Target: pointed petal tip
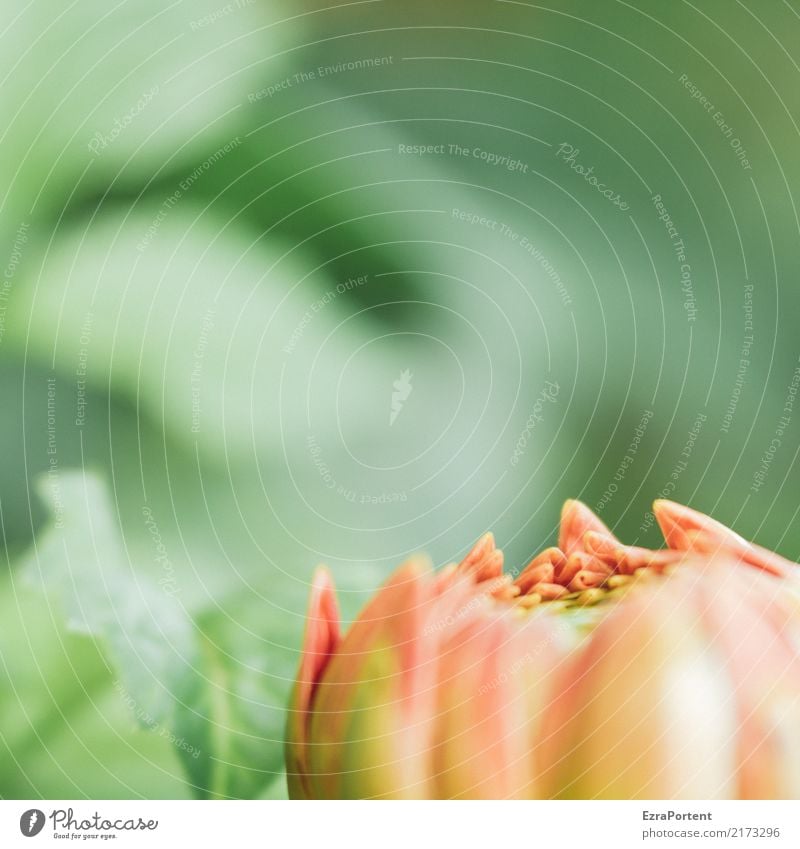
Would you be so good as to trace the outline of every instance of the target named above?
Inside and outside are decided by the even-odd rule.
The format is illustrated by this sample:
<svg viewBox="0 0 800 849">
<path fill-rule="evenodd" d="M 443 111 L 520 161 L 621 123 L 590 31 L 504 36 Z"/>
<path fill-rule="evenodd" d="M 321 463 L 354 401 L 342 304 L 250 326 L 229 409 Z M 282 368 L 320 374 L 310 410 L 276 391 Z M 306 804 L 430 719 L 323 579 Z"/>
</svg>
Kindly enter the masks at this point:
<svg viewBox="0 0 800 849">
<path fill-rule="evenodd" d="M 395 575 L 401 575 L 409 580 L 416 579 L 426 576 L 433 571 L 433 564 L 429 556 L 421 552 L 410 555 L 396 570 Z"/>
<path fill-rule="evenodd" d="M 688 550 L 691 546 L 691 542 L 688 532 L 703 529 L 705 517 L 693 510 L 677 503 L 666 499 L 658 499 L 653 502 L 653 513 L 668 547 L 677 550 Z"/>
<path fill-rule="evenodd" d="M 568 555 L 583 549 L 583 537 L 589 531 L 594 531 L 615 538 L 611 531 L 599 517 L 584 503 L 576 499 L 569 499 L 564 502 L 561 512 L 558 547 Z"/>
<path fill-rule="evenodd" d="M 707 517 L 703 514 L 677 502 L 667 499 L 660 498 L 655 500 L 652 505 L 653 512 L 659 522 L 663 521 L 677 524 L 685 529 L 692 528 L 698 528 L 702 526 L 703 522 Z"/>
<path fill-rule="evenodd" d="M 340 617 L 333 578 L 326 566 L 318 566 L 312 576 L 300 662 L 290 705 L 287 713 L 286 750 L 288 784 L 291 798 L 310 798 L 310 790 L 306 776 L 307 756 L 307 738 L 314 693 L 331 657 L 340 643 Z"/>
<path fill-rule="evenodd" d="M 378 589 L 373 599 L 373 603 L 380 599 L 387 601 L 398 592 L 405 592 L 405 588 L 409 588 L 413 585 L 422 585 L 430 579 L 430 589 L 435 588 L 441 579 L 435 574 L 433 564 L 429 557 L 423 553 L 417 553 L 408 557 L 396 568 L 388 576 Z"/>
<path fill-rule="evenodd" d="M 478 582 L 495 579 L 503 575 L 504 555 L 502 549 L 494 549 L 478 564 L 475 567 L 475 580 Z"/>
<path fill-rule="evenodd" d="M 669 547 L 687 549 L 693 534 L 700 531 L 721 543 L 740 545 L 750 545 L 747 541 L 727 526 L 705 514 L 687 506 L 665 499 L 658 499 L 653 504 L 653 511 Z M 671 541 L 671 537 L 675 538 L 676 545 Z"/>
<path fill-rule="evenodd" d="M 677 524 L 684 530 L 689 530 L 693 529 L 700 530 L 713 526 L 728 529 L 716 520 L 712 519 L 707 515 L 687 506 L 671 500 L 661 498 L 653 501 L 653 512 L 657 519 L 671 522 Z"/>
<path fill-rule="evenodd" d="M 593 530 L 588 530 L 583 537 L 584 548 L 590 553 L 598 556 L 602 555 L 617 556 L 623 547 L 616 538 L 611 535 Z"/>
<path fill-rule="evenodd" d="M 298 681 L 311 687 L 315 686 L 327 662 L 328 658 L 335 650 L 340 640 L 340 617 L 333 578 L 331 573 L 327 567 L 320 566 L 313 572 L 306 617 L 305 630 Z"/>
<path fill-rule="evenodd" d="M 653 510 L 669 548 L 682 550 L 697 549 L 709 553 L 715 550 L 728 549 L 750 565 L 777 576 L 782 577 L 795 572 L 796 565 L 777 554 L 745 539 L 722 523 L 689 507 L 660 498 L 653 504 Z"/>
<path fill-rule="evenodd" d="M 495 549 L 496 543 L 494 535 L 492 531 L 486 531 L 475 543 L 465 559 L 480 559 Z"/>
<path fill-rule="evenodd" d="M 578 520 L 592 524 L 602 524 L 601 520 L 596 515 L 585 503 L 577 499 L 566 499 L 562 506 L 561 513 L 561 518 L 562 522 L 566 520 L 576 521 Z"/>
<path fill-rule="evenodd" d="M 496 550 L 496 544 L 494 536 L 492 532 L 488 531 L 480 537 L 460 563 L 458 568 L 462 572 L 468 572 L 481 563 Z"/>
<path fill-rule="evenodd" d="M 315 569 L 312 575 L 311 583 L 312 593 L 312 597 L 315 593 L 323 593 L 329 591 L 335 591 L 334 580 L 330 570 L 325 564 L 320 564 Z"/>
<path fill-rule="evenodd" d="M 312 577 L 307 616 L 307 627 L 310 632 L 315 623 L 325 623 L 329 629 L 328 638 L 333 637 L 338 640 L 340 618 L 333 576 L 327 566 L 321 565 L 315 569 Z"/>
</svg>

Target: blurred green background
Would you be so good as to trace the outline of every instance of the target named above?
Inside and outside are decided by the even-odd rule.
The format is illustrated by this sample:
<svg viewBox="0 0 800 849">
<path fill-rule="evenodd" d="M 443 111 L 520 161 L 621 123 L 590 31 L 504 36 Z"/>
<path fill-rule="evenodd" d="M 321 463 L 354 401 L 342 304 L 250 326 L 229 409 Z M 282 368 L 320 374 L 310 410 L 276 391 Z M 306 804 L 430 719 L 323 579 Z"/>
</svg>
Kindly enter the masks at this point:
<svg viewBox="0 0 800 849">
<path fill-rule="evenodd" d="M 0 797 L 281 797 L 284 709 L 298 657 L 309 576 L 319 561 L 333 567 L 346 619 L 408 553 L 425 549 L 437 565 L 459 557 L 482 531 L 493 529 L 512 569 L 553 538 L 562 500 L 581 497 L 628 541 L 658 546 L 649 506 L 659 494 L 689 503 L 795 560 L 800 556 L 798 464 L 800 445 L 799 240 L 800 2 L 703 2 L 398 2 L 121 2 L 36 0 L 0 8 L 0 234 L 0 373 L 3 458 L 0 475 Z"/>
</svg>

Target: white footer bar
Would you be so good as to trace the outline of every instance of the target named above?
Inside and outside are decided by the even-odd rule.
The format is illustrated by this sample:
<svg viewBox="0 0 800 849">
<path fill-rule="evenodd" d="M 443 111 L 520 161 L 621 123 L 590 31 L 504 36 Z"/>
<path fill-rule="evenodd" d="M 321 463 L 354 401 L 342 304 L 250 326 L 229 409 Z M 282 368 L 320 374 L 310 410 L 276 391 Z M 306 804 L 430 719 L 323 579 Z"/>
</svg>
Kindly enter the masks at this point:
<svg viewBox="0 0 800 849">
<path fill-rule="evenodd" d="M 319 845 L 322 849 L 426 849 L 499 848 L 499 841 L 514 847 L 580 847 L 624 849 L 637 846 L 667 849 L 673 847 L 800 847 L 800 802 L 781 802 L 316 802 L 62 801 L 0 801 L 0 847 L 77 844 L 179 848 L 215 846 L 290 849 Z"/>
</svg>

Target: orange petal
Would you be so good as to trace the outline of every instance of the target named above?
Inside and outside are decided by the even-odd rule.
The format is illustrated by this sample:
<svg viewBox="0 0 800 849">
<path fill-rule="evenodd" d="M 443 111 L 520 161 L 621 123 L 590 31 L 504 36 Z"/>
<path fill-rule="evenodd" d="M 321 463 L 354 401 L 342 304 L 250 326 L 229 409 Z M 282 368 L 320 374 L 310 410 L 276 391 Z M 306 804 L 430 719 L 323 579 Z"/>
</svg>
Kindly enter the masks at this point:
<svg viewBox="0 0 800 849">
<path fill-rule="evenodd" d="M 601 559 L 590 555 L 585 555 L 584 568 L 586 571 L 593 572 L 606 577 L 614 573 L 614 568 Z"/>
<path fill-rule="evenodd" d="M 523 593 L 527 592 L 533 585 L 540 582 L 553 583 L 555 574 L 558 570 L 562 569 L 566 562 L 566 558 L 562 551 L 554 546 L 542 552 L 531 560 L 529 564 L 522 570 L 515 582 Z"/>
<path fill-rule="evenodd" d="M 614 536 L 594 531 L 589 531 L 584 535 L 583 544 L 585 550 L 606 563 L 613 567 L 618 567 L 624 555 L 624 547 Z"/>
<path fill-rule="evenodd" d="M 458 578 L 458 565 L 453 562 L 440 570 L 436 575 L 434 581 L 434 592 L 438 594 L 442 593 L 451 587 L 455 583 Z"/>
<path fill-rule="evenodd" d="M 798 575 L 798 564 L 783 557 L 774 552 L 750 542 L 746 550 L 741 553 L 742 559 L 749 564 L 777 576 Z"/>
<path fill-rule="evenodd" d="M 684 594 L 667 579 L 631 593 L 605 616 L 564 666 L 554 690 L 556 694 L 542 735 L 541 762 L 547 796 L 577 799 L 725 798 L 734 795 L 736 719 L 730 703 L 730 687 L 715 655 L 706 646 L 702 625 L 693 611 L 687 611 Z M 701 576 L 703 571 L 685 570 Z"/>
<path fill-rule="evenodd" d="M 506 702 L 511 688 L 502 676 L 505 656 L 504 648 L 510 638 L 511 625 L 500 616 L 491 622 L 474 622 L 445 645 L 439 665 L 441 677 L 437 689 L 438 700 L 435 712 L 437 719 L 436 743 L 431 753 L 436 797 L 445 799 L 460 798 L 503 798 L 507 777 L 506 772 L 517 751 L 515 728 L 507 727 L 506 718 L 509 712 Z"/>
<path fill-rule="evenodd" d="M 669 547 L 673 549 L 687 550 L 698 545 L 699 535 L 703 535 L 706 540 L 699 543 L 708 546 L 710 540 L 716 542 L 718 547 L 735 551 L 740 558 L 749 564 L 775 575 L 782 576 L 796 572 L 797 565 L 775 553 L 749 542 L 721 523 L 692 509 L 667 500 L 659 500 L 654 503 L 653 510 Z"/>
<path fill-rule="evenodd" d="M 592 556 L 580 551 L 571 554 L 563 566 L 556 574 L 556 581 L 560 584 L 567 586 L 577 574 L 587 566 L 587 560 Z"/>
<path fill-rule="evenodd" d="M 299 669 L 289 710 L 286 751 L 288 785 L 291 798 L 307 799 L 311 797 L 307 777 L 307 744 L 312 699 L 325 668 L 340 642 L 340 619 L 333 581 L 327 569 L 319 567 L 313 577 L 307 615 L 304 641 Z"/>
<path fill-rule="evenodd" d="M 344 637 L 326 669 L 315 697 L 310 727 L 308 769 L 310 787 L 314 798 L 416 798 L 428 796 L 430 734 L 432 725 L 438 647 L 443 639 L 460 628 L 479 612 L 484 594 L 468 576 L 461 576 L 443 593 L 437 592 L 435 578 L 422 560 L 413 560 L 400 567 L 369 602 Z"/>
<path fill-rule="evenodd" d="M 520 589 L 512 580 L 510 575 L 505 575 L 479 584 L 478 588 L 487 592 L 494 598 L 500 600 L 509 600 L 515 598 L 520 595 Z"/>
<path fill-rule="evenodd" d="M 555 569 L 552 563 L 546 562 L 526 568 L 515 582 L 523 593 L 538 582 L 554 583 Z"/>
<path fill-rule="evenodd" d="M 531 752 L 540 735 L 538 730 L 543 720 L 546 697 L 546 678 L 557 657 L 554 620 L 531 618 L 519 628 L 516 620 L 502 614 L 475 622 L 443 647 L 437 691 L 435 746 L 431 753 L 436 798 L 482 799 L 537 798 L 535 769 Z"/>
<path fill-rule="evenodd" d="M 631 575 L 641 568 L 648 568 L 655 572 L 661 572 L 667 567 L 679 562 L 685 558 L 686 552 L 669 549 L 652 550 L 633 546 L 625 546 L 621 549 L 623 553 L 619 567 L 619 573 L 625 575 Z"/>
<path fill-rule="evenodd" d="M 496 546 L 494 537 L 491 532 L 487 532 L 480 538 L 459 565 L 459 571 L 469 571 L 495 550 Z"/>
<path fill-rule="evenodd" d="M 567 500 L 562 508 L 558 547 L 568 556 L 577 551 L 583 551 L 583 538 L 587 532 L 592 531 L 614 537 L 606 525 L 584 504 L 576 500 Z"/>
<path fill-rule="evenodd" d="M 474 571 L 475 581 L 479 583 L 488 580 L 499 578 L 503 574 L 504 556 L 502 550 L 496 549 L 489 553 L 481 560 L 471 568 Z"/>
<path fill-rule="evenodd" d="M 654 502 L 653 511 L 669 548 L 685 550 L 691 547 L 691 533 L 700 531 L 715 539 L 729 543 L 747 543 L 740 536 L 721 523 L 695 510 L 668 500 L 661 499 Z"/>
<path fill-rule="evenodd" d="M 568 594 L 566 587 L 560 584 L 540 583 L 533 586 L 531 592 L 535 593 L 541 596 L 542 600 L 554 600 Z"/>
<path fill-rule="evenodd" d="M 573 592 L 578 592 L 599 586 L 604 583 L 606 576 L 599 573 L 586 570 L 581 570 L 573 577 L 569 584 L 569 590 Z"/>
<path fill-rule="evenodd" d="M 716 580 L 699 584 L 691 599 L 699 609 L 715 656 L 719 658 L 734 690 L 733 707 L 738 720 L 738 798 L 780 799 L 797 798 L 800 788 L 800 769 L 798 763 L 797 729 L 800 716 L 800 628 L 796 611 L 788 604 L 781 583 L 723 555 L 714 560 L 705 571 L 710 576 L 717 572 Z"/>
<path fill-rule="evenodd" d="M 661 549 L 653 550 L 635 546 L 624 545 L 613 538 L 594 532 L 588 532 L 584 538 L 584 544 L 588 551 L 611 568 L 624 575 L 630 575 L 638 569 L 647 567 L 660 572 L 669 565 L 679 562 L 684 556 L 684 550 Z M 696 548 L 687 541 L 687 548 Z M 594 568 L 589 566 L 584 568 Z"/>
</svg>

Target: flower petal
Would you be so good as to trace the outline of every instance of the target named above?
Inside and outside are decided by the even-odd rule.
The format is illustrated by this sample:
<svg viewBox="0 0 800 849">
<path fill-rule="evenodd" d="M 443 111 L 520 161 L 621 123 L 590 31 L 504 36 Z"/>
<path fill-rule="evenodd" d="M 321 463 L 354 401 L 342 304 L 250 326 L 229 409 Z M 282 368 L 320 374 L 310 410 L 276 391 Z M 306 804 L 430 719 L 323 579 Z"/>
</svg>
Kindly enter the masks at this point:
<svg viewBox="0 0 800 849">
<path fill-rule="evenodd" d="M 304 641 L 298 673 L 288 713 L 286 753 L 289 794 L 291 798 L 299 799 L 310 798 L 306 772 L 307 764 L 307 740 L 312 700 L 323 672 L 339 643 L 339 615 L 333 580 L 327 569 L 320 567 L 314 574 L 308 608 Z"/>
<path fill-rule="evenodd" d="M 442 599 L 465 598 L 465 588 L 473 595 L 476 591 L 473 581 L 463 578 L 442 592 L 427 563 L 417 559 L 401 566 L 378 592 L 350 628 L 326 670 L 315 701 L 311 727 L 309 761 L 310 784 L 316 798 L 418 798 L 426 796 L 429 704 L 433 697 L 436 666 L 435 648 L 440 638 L 430 622 L 434 610 L 441 609 Z"/>
<path fill-rule="evenodd" d="M 433 771 L 436 799 L 529 799 L 538 797 L 536 768 L 533 751 L 544 714 L 547 688 L 545 679 L 554 665 L 556 621 L 551 617 L 532 617 L 520 622 L 509 609 L 474 619 L 443 646 L 440 664 Z"/>
<path fill-rule="evenodd" d="M 718 580 L 713 587 L 706 581 L 701 592 L 695 594 L 695 603 L 700 605 L 708 639 L 723 660 L 723 667 L 733 686 L 732 707 L 738 717 L 738 746 L 737 797 L 745 799 L 787 799 L 800 797 L 800 745 L 797 740 L 797 730 L 800 725 L 800 619 L 787 601 L 783 581 L 747 568 L 744 564 L 718 557 L 707 569 L 718 572 Z"/>
<path fill-rule="evenodd" d="M 558 544 L 558 548 L 568 556 L 576 552 L 585 551 L 583 544 L 584 535 L 590 531 L 614 537 L 612 533 L 604 523 L 585 505 L 581 502 L 576 500 L 567 500 L 564 504 L 562 510 Z"/>
<path fill-rule="evenodd" d="M 798 565 L 767 549 L 749 542 L 721 523 L 688 507 L 666 500 L 657 500 L 652 508 L 669 548 L 687 550 L 697 546 L 699 542 L 715 541 L 719 549 L 726 548 L 736 553 L 744 562 L 777 576 L 781 576 L 798 573 Z"/>
<path fill-rule="evenodd" d="M 541 752 L 548 794 L 559 798 L 614 799 L 728 798 L 734 794 L 736 724 L 732 710 L 724 710 L 732 695 L 716 656 L 707 645 L 698 618 L 686 613 L 684 596 L 671 576 L 633 588 L 598 624 L 583 647 L 567 665 L 548 716 L 547 729 Z"/>
</svg>

